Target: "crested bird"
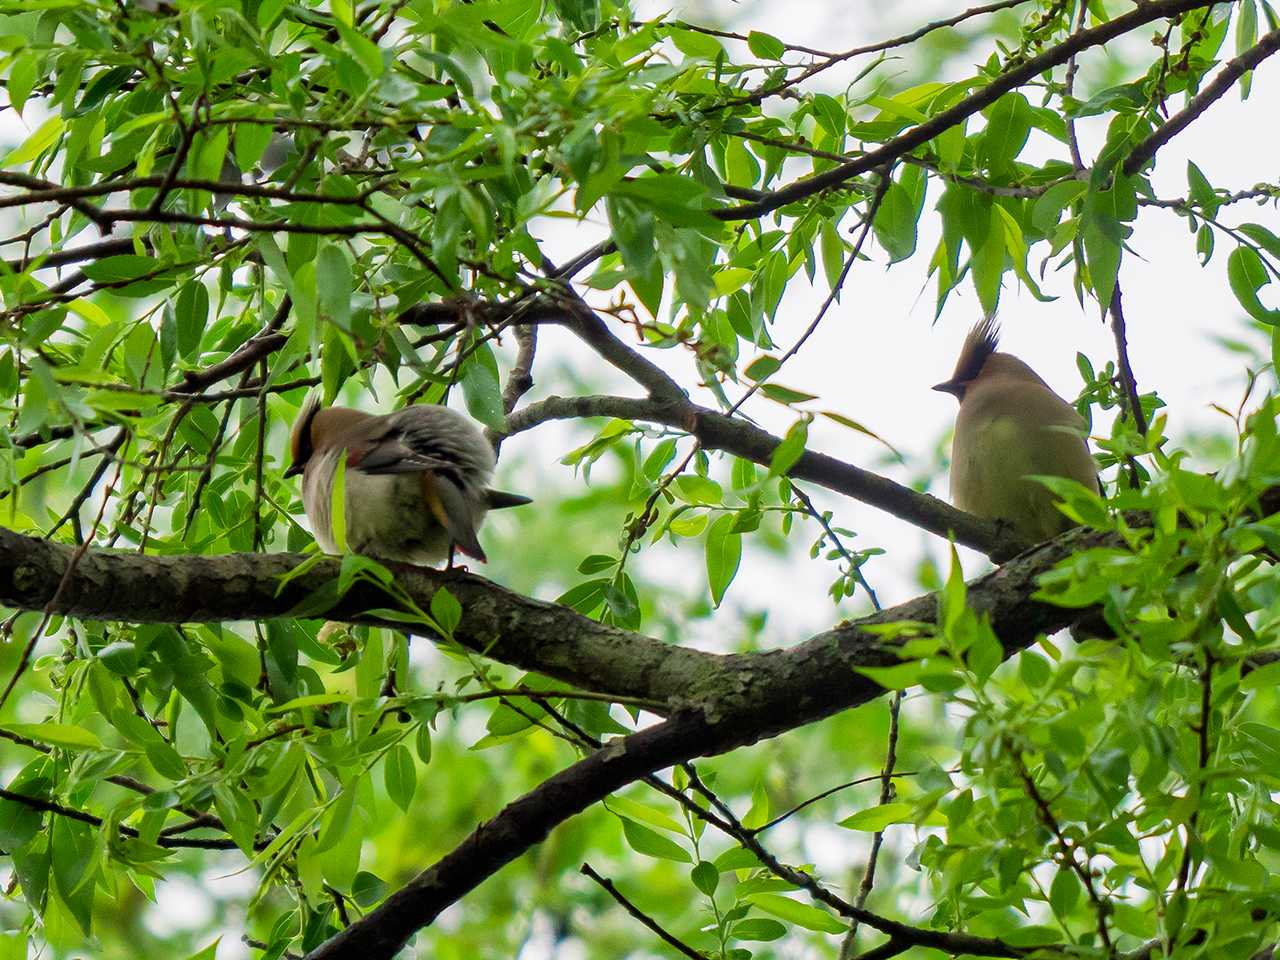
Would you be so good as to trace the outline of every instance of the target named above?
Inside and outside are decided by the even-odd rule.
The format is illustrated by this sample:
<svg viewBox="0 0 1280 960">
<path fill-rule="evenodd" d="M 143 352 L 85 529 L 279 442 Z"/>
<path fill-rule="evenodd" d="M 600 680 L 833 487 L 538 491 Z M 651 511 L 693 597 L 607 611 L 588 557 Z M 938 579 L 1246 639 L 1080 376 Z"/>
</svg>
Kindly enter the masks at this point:
<svg viewBox="0 0 1280 960">
<path fill-rule="evenodd" d="M 428 566 L 453 557 L 453 549 L 483 562 L 487 559 L 477 535 L 488 510 L 530 503 L 529 498 L 487 488 L 495 465 L 494 451 L 476 425 L 464 415 L 440 405 L 413 405 L 383 416 L 343 407 L 322 408 L 314 393 L 303 405 L 291 434 L 292 463 L 284 476 L 303 474 L 303 504 L 319 547 L 328 554 L 341 552 L 333 531 L 332 503 L 337 469 L 345 454 L 343 513 L 347 547 L 353 552 L 383 559 Z"/>
<path fill-rule="evenodd" d="M 1098 469 L 1085 441 L 1086 424 L 1073 407 L 1061 398 L 1024 361 L 998 350 L 999 328 L 990 315 L 969 330 L 951 378 L 932 387 L 955 396 L 959 402 L 951 457 L 951 497 L 955 506 L 979 516 L 1005 521 L 1024 539 L 1038 543 L 1059 534 L 1074 524 L 1055 505 L 1056 495 L 1031 476 L 1048 475 L 1070 478 L 1095 491 L 1099 491 Z"/>
</svg>

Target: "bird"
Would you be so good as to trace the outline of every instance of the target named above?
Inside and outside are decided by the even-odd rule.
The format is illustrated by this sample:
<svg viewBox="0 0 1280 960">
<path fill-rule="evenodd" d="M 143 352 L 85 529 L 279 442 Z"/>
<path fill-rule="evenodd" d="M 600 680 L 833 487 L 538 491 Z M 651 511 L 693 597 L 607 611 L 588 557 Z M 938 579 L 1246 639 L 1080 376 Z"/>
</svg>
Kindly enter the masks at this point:
<svg viewBox="0 0 1280 960">
<path fill-rule="evenodd" d="M 1000 330 L 993 315 L 978 322 L 967 335 L 951 378 L 932 388 L 955 396 L 960 403 L 953 438 L 950 474 L 951 499 L 956 507 L 979 516 L 1008 523 L 1020 537 L 1035 544 L 1051 538 L 1074 525 L 1055 505 L 1056 496 L 1046 486 L 1030 477 L 1048 475 L 1069 478 L 1099 493 L 1098 469 L 1085 440 L 1086 424 L 1082 417 L 1022 360 L 998 350 Z"/>
<path fill-rule="evenodd" d="M 332 502 L 337 469 L 345 454 L 343 521 L 349 551 L 379 559 L 428 566 L 447 559 L 452 568 L 455 549 L 482 562 L 488 560 L 477 535 L 488 510 L 530 503 L 530 498 L 487 488 L 496 462 L 493 450 L 477 426 L 465 416 L 442 405 L 418 404 L 381 416 L 337 405 L 323 408 L 314 392 L 304 403 L 291 432 L 292 462 L 284 476 L 303 475 L 301 499 L 318 545 L 327 554 L 342 552 L 333 531 Z"/>
</svg>

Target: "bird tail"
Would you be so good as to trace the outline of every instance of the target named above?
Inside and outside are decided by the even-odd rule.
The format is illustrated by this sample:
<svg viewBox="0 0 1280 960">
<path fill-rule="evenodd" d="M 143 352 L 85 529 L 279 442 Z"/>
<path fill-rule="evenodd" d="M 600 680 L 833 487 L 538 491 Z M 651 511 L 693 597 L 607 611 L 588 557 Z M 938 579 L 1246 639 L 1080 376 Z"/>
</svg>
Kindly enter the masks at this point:
<svg viewBox="0 0 1280 960">
<path fill-rule="evenodd" d="M 512 493 L 490 489 L 486 491 L 488 509 L 501 509 L 525 505 L 533 502 L 531 498 Z"/>
</svg>

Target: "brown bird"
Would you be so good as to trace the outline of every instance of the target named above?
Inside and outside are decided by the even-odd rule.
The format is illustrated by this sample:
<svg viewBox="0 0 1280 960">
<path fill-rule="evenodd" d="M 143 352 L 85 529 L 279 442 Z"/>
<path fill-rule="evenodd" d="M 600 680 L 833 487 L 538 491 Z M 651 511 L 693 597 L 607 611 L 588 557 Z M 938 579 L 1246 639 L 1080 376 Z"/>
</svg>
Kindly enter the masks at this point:
<svg viewBox="0 0 1280 960">
<path fill-rule="evenodd" d="M 345 453 L 344 516 L 347 547 L 354 553 L 426 566 L 452 557 L 454 548 L 482 562 L 487 559 L 477 534 L 488 510 L 532 502 L 526 497 L 487 489 L 495 464 L 493 449 L 472 421 L 451 409 L 434 405 L 414 405 L 388 415 L 374 415 L 343 407 L 322 408 L 314 394 L 303 405 L 291 435 L 292 463 L 285 476 L 303 473 L 303 504 L 317 542 L 325 553 L 341 552 L 333 534 L 332 501 L 337 466 Z"/>
<path fill-rule="evenodd" d="M 993 316 L 976 323 L 966 337 L 952 378 L 932 388 L 955 395 L 960 403 L 954 432 L 951 468 L 951 499 L 958 508 L 980 516 L 1009 522 L 1020 537 L 1037 543 L 1046 540 L 1069 528 L 1073 523 L 1055 507 L 1055 494 L 1031 476 L 1048 475 L 1070 478 L 1098 492 L 1097 466 L 1085 442 L 1086 425 L 1083 419 L 1024 362 L 1007 353 L 997 352 L 999 331 Z"/>
</svg>

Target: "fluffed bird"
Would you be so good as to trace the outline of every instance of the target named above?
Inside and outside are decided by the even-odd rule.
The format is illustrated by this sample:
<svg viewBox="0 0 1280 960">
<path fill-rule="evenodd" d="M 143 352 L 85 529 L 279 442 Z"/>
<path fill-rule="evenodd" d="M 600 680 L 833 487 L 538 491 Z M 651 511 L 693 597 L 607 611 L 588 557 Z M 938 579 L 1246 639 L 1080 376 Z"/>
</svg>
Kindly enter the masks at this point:
<svg viewBox="0 0 1280 960">
<path fill-rule="evenodd" d="M 454 549 L 483 562 L 487 559 L 477 535 L 488 510 L 530 503 L 529 498 L 487 488 L 496 462 L 492 448 L 474 422 L 447 407 L 417 404 L 386 415 L 375 415 L 344 407 L 322 408 L 314 393 L 303 405 L 291 435 L 292 463 L 285 476 L 303 475 L 303 504 L 319 547 L 328 554 L 340 552 L 333 533 L 332 503 L 336 472 L 345 453 L 344 518 L 347 547 L 353 552 L 383 559 L 428 566 L 452 557 Z"/>
<path fill-rule="evenodd" d="M 1055 505 L 1056 496 L 1045 486 L 1029 476 L 1048 475 L 1070 478 L 1095 491 L 1099 490 L 1097 466 L 1084 439 L 1086 424 L 1071 405 L 1058 396 L 1027 364 L 1010 354 L 998 352 L 999 328 L 992 316 L 975 324 L 966 337 L 952 377 L 932 388 L 954 395 L 960 403 L 953 438 L 951 469 L 951 498 L 956 507 L 977 515 L 1010 523 L 1021 538 L 1037 543 L 1058 535 L 1073 524 Z"/>
</svg>

